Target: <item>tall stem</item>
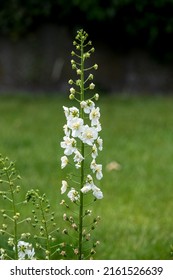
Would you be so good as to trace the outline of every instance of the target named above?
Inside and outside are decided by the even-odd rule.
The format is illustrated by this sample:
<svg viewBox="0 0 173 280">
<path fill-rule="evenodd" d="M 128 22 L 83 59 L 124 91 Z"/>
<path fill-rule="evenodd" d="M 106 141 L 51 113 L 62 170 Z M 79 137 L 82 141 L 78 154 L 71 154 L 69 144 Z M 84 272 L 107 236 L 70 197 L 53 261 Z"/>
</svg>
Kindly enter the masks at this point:
<svg viewBox="0 0 173 280">
<path fill-rule="evenodd" d="M 82 258 L 82 246 L 83 240 L 82 236 L 83 226 L 83 194 L 84 193 L 80 192 L 80 200 L 79 217 L 79 241 L 78 239 L 79 245 L 79 254 L 78 257 L 80 261 Z M 81 92 L 80 91 L 81 97 L 81 101 L 85 100 L 84 99 L 84 63 L 83 46 L 83 39 L 81 39 L 81 76 L 81 84 L 80 88 Z M 83 186 L 84 178 L 84 160 L 81 163 L 81 171 L 80 190 Z M 81 154 L 83 157 L 84 158 L 85 152 L 84 148 L 84 144 L 81 140 Z M 80 110 L 80 112 L 81 118 L 84 119 L 84 112 L 82 107 Z"/>
<path fill-rule="evenodd" d="M 11 196 L 12 206 L 13 215 L 15 218 L 16 214 L 16 211 L 15 200 L 14 196 L 13 183 L 10 178 L 10 176 L 8 170 L 6 170 L 6 175 L 10 189 Z M 18 249 L 17 244 L 18 246 L 17 234 L 18 236 L 17 229 L 17 221 L 14 217 L 13 219 L 14 219 L 13 223 L 14 221 L 14 247 L 15 255 L 15 259 L 18 260 Z"/>
</svg>

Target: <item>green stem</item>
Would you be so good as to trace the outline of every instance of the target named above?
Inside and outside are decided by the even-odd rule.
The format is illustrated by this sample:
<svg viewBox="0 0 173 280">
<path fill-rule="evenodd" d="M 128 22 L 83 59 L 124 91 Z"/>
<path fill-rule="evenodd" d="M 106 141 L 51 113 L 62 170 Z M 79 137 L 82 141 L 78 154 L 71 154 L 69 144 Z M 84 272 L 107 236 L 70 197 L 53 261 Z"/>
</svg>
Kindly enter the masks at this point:
<svg viewBox="0 0 173 280">
<path fill-rule="evenodd" d="M 11 196 L 12 200 L 11 198 L 12 203 L 13 217 L 17 216 L 16 215 L 16 208 L 14 194 L 13 187 L 13 183 L 10 179 L 10 174 L 9 176 L 8 170 L 6 170 L 6 174 L 8 182 L 10 189 Z M 17 221 L 14 217 L 13 219 L 14 229 L 14 246 L 15 256 L 15 260 L 18 260 L 18 246 L 17 248 L 18 243 L 17 234 L 18 236 L 17 229 Z"/>
<path fill-rule="evenodd" d="M 45 215 L 44 210 L 42 203 L 42 197 L 38 196 L 39 203 L 42 217 L 42 224 L 43 222 L 46 238 L 46 250 L 48 251 L 47 258 L 48 256 L 48 260 L 50 260 L 50 252 L 51 254 L 50 249 L 50 245 L 49 236 L 47 224 Z"/>
<path fill-rule="evenodd" d="M 78 242 L 79 242 L 78 246 L 79 250 L 79 253 L 78 257 L 80 261 L 82 258 L 82 246 L 83 240 L 82 236 L 83 226 L 83 194 L 84 193 L 80 192 L 80 200 L 79 217 L 79 238 Z M 83 48 L 83 44 L 84 42 L 82 38 L 81 41 L 81 78 L 81 90 L 80 95 L 81 93 L 81 101 L 85 100 L 84 99 L 84 63 Z M 83 186 L 84 178 L 84 160 L 81 163 L 81 175 L 80 186 L 80 190 Z M 84 158 L 85 152 L 84 148 L 84 144 L 81 140 L 81 154 L 83 157 Z M 81 118 L 84 119 L 84 112 L 82 108 L 81 107 L 80 112 Z"/>
</svg>

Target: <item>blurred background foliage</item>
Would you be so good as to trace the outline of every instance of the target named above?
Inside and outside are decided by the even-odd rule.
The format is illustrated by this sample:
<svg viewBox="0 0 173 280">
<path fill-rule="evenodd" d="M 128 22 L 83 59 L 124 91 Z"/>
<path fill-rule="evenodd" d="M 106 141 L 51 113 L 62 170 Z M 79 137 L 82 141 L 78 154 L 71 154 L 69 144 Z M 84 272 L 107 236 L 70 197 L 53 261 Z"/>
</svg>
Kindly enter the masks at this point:
<svg viewBox="0 0 173 280">
<path fill-rule="evenodd" d="M 27 32 L 34 32 L 37 28 L 46 23 L 51 23 L 59 25 L 65 25 L 70 29 L 76 30 L 80 26 L 87 27 L 88 32 L 97 39 L 103 39 L 99 36 L 103 35 L 106 41 L 115 49 L 120 49 L 126 51 L 132 48 L 140 48 L 145 49 L 155 56 L 163 60 L 168 60 L 173 59 L 173 42 L 172 38 L 173 34 L 173 0 L 106 0 L 89 0 L 85 1 L 81 0 L 24 0 L 0 0 L 0 34 L 17 39 L 29 33 Z"/>
</svg>

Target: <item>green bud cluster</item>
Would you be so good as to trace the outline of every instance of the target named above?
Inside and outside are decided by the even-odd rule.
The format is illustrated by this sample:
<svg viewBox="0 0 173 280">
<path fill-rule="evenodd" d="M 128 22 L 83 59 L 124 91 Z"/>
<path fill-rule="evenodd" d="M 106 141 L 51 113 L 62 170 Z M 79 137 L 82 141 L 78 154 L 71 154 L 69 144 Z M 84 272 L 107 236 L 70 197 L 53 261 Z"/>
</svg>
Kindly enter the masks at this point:
<svg viewBox="0 0 173 280">
<path fill-rule="evenodd" d="M 18 194 L 21 192 L 21 188 L 18 182 L 21 178 L 19 174 L 17 174 L 16 168 L 14 162 L 10 161 L 8 157 L 3 157 L 0 154 L 0 181 L 1 185 L 0 196 L 4 200 L 8 210 L 1 209 L 1 213 L 3 220 L 2 224 L 0 224 L 0 233 L 8 237 L 7 244 L 12 247 L 10 255 L 5 254 L 6 259 L 18 259 L 18 242 L 20 239 L 20 225 L 24 222 L 30 223 L 30 218 L 24 218 L 20 211 L 20 205 L 25 203 L 25 201 L 19 201 L 20 198 Z M 30 237 L 30 233 L 23 233 L 22 236 L 28 238 Z"/>
<path fill-rule="evenodd" d="M 35 240 L 37 240 L 37 243 L 36 248 L 40 250 L 44 256 L 45 259 L 51 259 L 51 257 L 55 252 L 57 248 L 58 244 L 55 243 L 57 239 L 56 234 L 59 230 L 55 221 L 55 213 L 56 212 L 52 211 L 51 206 L 48 199 L 47 198 L 45 193 L 41 195 L 38 189 L 37 190 L 31 189 L 31 190 L 27 192 L 26 197 L 27 202 L 32 202 L 33 207 L 32 212 L 33 216 L 32 221 L 32 225 L 36 232 L 37 230 L 37 234 L 34 235 Z"/>
<path fill-rule="evenodd" d="M 95 49 L 96 48 L 92 47 L 92 42 L 88 40 L 88 34 L 84 31 L 82 29 L 78 31 L 74 41 L 73 42 L 73 47 L 74 45 L 76 50 L 71 52 L 71 56 L 74 58 L 71 61 L 72 70 L 75 70 L 77 75 L 79 76 L 79 79 L 75 80 L 70 79 L 68 82 L 71 86 L 72 84 L 74 86 L 70 88 L 70 92 L 69 99 L 71 100 L 76 99 L 78 102 L 80 98 L 78 99 L 77 95 L 81 95 L 83 90 L 86 91 L 94 90 L 95 86 L 95 84 L 93 83 L 89 83 L 89 81 L 93 80 L 94 76 L 92 73 L 87 74 L 88 71 L 93 70 L 97 70 L 99 65 L 95 64 L 89 67 L 82 69 L 82 65 L 83 65 L 85 60 L 91 57 L 91 54 L 94 53 Z M 87 99 L 91 99 L 93 98 L 98 101 L 98 93 L 95 97 L 95 95 Z M 82 90 L 83 85 L 82 84 L 83 78 L 85 86 Z M 84 77 L 82 77 L 83 75 L 84 73 Z"/>
</svg>

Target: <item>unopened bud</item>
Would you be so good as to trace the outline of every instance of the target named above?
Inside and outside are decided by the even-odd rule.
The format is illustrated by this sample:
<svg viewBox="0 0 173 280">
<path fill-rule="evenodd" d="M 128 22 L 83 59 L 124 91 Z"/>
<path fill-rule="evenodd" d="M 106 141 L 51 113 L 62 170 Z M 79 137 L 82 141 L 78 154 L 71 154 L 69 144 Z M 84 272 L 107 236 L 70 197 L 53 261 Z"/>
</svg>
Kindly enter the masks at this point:
<svg viewBox="0 0 173 280">
<path fill-rule="evenodd" d="M 89 75 L 88 79 L 91 80 L 93 80 L 94 77 L 93 74 L 89 74 Z"/>
<path fill-rule="evenodd" d="M 98 69 L 98 65 L 96 64 L 92 67 L 96 70 Z"/>
<path fill-rule="evenodd" d="M 72 86 L 72 88 L 70 88 L 70 92 L 71 94 L 75 94 L 75 90 Z"/>
<path fill-rule="evenodd" d="M 99 98 L 99 94 L 97 92 L 94 97 L 97 102 Z"/>
<path fill-rule="evenodd" d="M 89 86 L 89 89 L 93 90 L 95 88 L 95 84 L 93 83 L 92 82 Z"/>
<path fill-rule="evenodd" d="M 81 70 L 79 69 L 77 69 L 77 75 L 80 75 L 81 74 Z"/>
</svg>

